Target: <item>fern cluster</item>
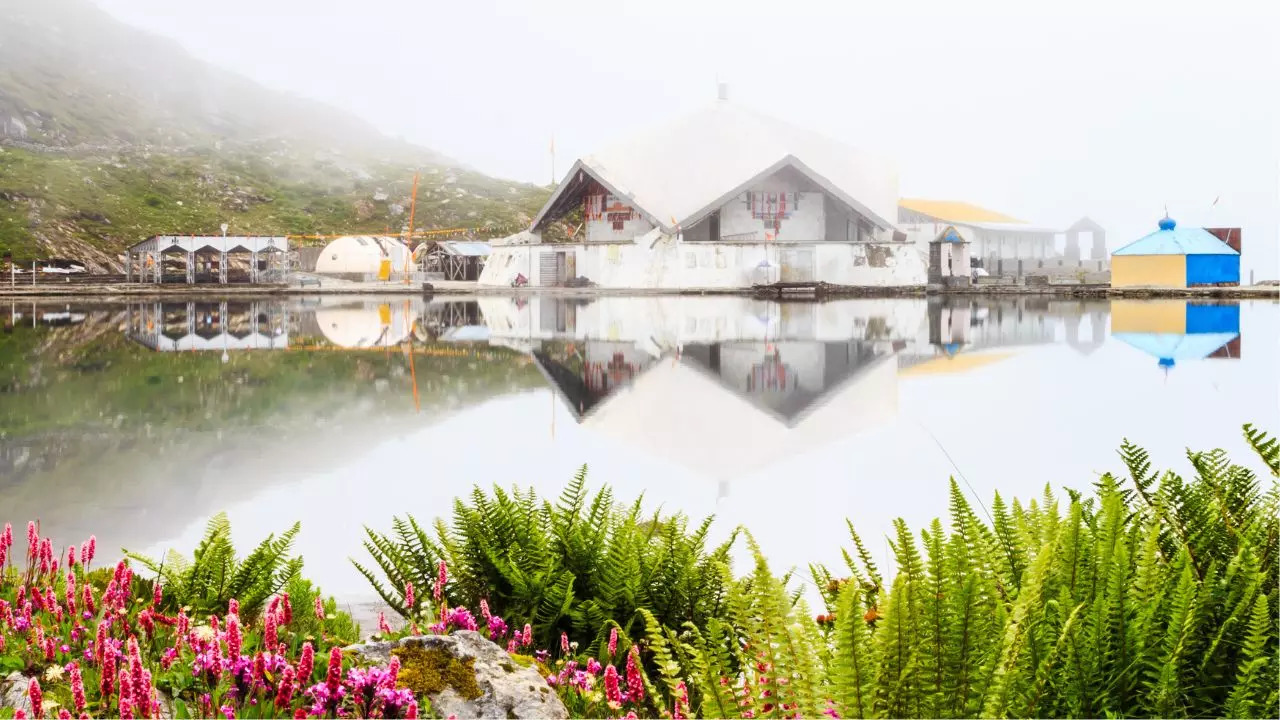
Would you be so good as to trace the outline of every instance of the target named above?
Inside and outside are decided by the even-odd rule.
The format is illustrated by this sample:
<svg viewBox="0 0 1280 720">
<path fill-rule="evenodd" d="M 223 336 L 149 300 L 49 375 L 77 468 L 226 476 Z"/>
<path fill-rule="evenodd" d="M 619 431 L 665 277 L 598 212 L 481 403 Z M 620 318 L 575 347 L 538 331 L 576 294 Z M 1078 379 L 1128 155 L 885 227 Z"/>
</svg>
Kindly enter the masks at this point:
<svg viewBox="0 0 1280 720">
<path fill-rule="evenodd" d="M 481 600 L 516 627 L 531 623 L 537 646 L 558 647 L 562 631 L 582 647 L 602 647 L 612 627 L 626 632 L 642 628 L 642 608 L 661 624 L 675 628 L 688 621 L 702 627 L 724 611 L 723 595 L 731 579 L 728 555 L 734 536 L 718 546 L 708 547 L 711 517 L 695 526 L 683 515 L 643 515 L 640 498 L 628 506 L 620 506 L 609 489 L 588 493 L 585 467 L 578 472 L 555 504 L 538 500 L 533 492 L 474 489 L 469 500 L 455 500 L 452 524 L 438 520 L 430 533 L 411 516 L 394 519 L 391 535 L 367 529 L 364 544 L 378 568 L 355 564 L 385 602 L 407 619 L 429 616 L 420 607 L 409 608 L 405 601 L 405 586 L 413 584 L 417 598 L 430 598 L 440 562 L 446 562 L 450 579 L 443 591 L 447 604 L 475 607 Z"/>
<path fill-rule="evenodd" d="M 1101 477 L 1090 497 L 1070 490 L 1062 501 L 1049 491 L 1025 504 L 996 496 L 984 521 L 952 481 L 949 527 L 937 520 L 917 535 L 897 520 L 891 542 L 897 569 L 890 580 L 880 574 L 853 528 L 845 572 L 811 568 L 827 609 L 815 622 L 799 593 L 788 592 L 786 578 L 775 577 L 757 549 L 755 569 L 728 589 L 721 617 L 676 626 L 650 615 L 644 643 L 659 676 L 657 709 L 672 707 L 682 682 L 695 711 L 706 717 L 778 717 L 832 715 L 843 717 L 1276 717 L 1280 712 L 1280 640 L 1277 631 L 1277 561 L 1280 495 L 1274 480 L 1264 492 L 1252 470 L 1229 463 L 1223 451 L 1187 453 L 1194 475 L 1154 474 L 1146 452 L 1126 442 L 1120 451 L 1130 478 Z M 1277 441 L 1245 425 L 1246 436 L 1274 477 L 1280 472 Z"/>
<path fill-rule="evenodd" d="M 300 529 L 300 523 L 296 523 L 280 535 L 270 534 L 246 557 L 238 558 L 231 537 L 231 525 L 225 513 L 220 512 L 209 520 L 205 534 L 190 560 L 171 550 L 161 561 L 125 550 L 124 555 L 156 575 L 164 586 L 164 608 L 171 611 L 186 606 L 199 617 L 225 612 L 230 600 L 234 598 L 239 602 L 242 615 L 247 619 L 255 617 L 264 603 L 298 577 L 303 566 L 302 558 L 289 556 L 294 540 Z"/>
</svg>

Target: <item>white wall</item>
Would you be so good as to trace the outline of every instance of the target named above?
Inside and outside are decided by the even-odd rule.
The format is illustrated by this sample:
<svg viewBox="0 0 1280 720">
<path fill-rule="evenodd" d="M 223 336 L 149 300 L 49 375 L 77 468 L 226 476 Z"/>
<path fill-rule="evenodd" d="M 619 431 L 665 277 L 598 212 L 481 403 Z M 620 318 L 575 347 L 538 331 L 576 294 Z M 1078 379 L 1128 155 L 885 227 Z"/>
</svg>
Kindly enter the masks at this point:
<svg viewBox="0 0 1280 720">
<path fill-rule="evenodd" d="M 653 229 L 653 225 L 630 206 L 617 197 L 606 193 L 604 212 L 599 220 L 592 220 L 585 223 L 586 238 L 587 242 L 610 242 L 629 241 L 646 233 Z M 615 204 L 632 212 L 632 219 L 623 223 L 621 229 L 615 230 L 612 223 L 608 218 L 608 213 Z"/>
<path fill-rule="evenodd" d="M 543 251 L 571 251 L 575 253 L 577 274 L 586 277 L 601 287 L 619 289 L 713 289 L 750 288 L 756 266 L 765 259 L 776 265 L 781 263 L 783 248 L 794 247 L 786 244 L 747 243 L 701 243 L 679 242 L 654 231 L 634 243 L 601 245 L 566 244 L 560 245 L 495 246 L 479 280 L 481 286 L 508 287 L 518 273 L 524 273 L 532 285 L 538 285 L 538 258 Z M 812 250 L 814 260 L 813 279 L 840 285 L 877 287 L 925 285 L 928 258 L 911 244 L 880 244 L 821 242 L 799 247 Z"/>
<path fill-rule="evenodd" d="M 819 192 L 803 193 L 799 194 L 798 206 L 787 219 L 783 220 L 774 240 L 788 242 L 814 242 L 826 240 L 825 195 Z M 752 216 L 747 194 L 743 193 L 720 208 L 720 226 L 721 238 L 766 241 L 766 234 L 773 235 L 772 226 L 766 228 L 763 221 Z M 796 192 L 796 188 L 784 189 L 791 184 L 778 179 L 771 179 L 756 190 L 763 192 Z M 739 238 L 742 234 L 750 237 Z"/>
</svg>

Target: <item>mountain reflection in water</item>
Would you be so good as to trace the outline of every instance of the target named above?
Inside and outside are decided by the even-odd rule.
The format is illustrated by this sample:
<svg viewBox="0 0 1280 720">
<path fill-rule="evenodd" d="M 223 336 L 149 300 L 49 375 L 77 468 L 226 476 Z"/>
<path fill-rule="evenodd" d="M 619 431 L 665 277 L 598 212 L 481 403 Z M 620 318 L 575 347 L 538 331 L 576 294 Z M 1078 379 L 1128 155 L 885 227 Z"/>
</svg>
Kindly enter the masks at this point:
<svg viewBox="0 0 1280 720">
<path fill-rule="evenodd" d="M 645 493 L 654 506 L 722 517 L 721 531 L 744 522 L 780 564 L 835 560 L 848 516 L 873 536 L 896 514 L 921 523 L 945 511 L 947 477 L 957 475 L 987 500 L 994 489 L 1029 500 L 1051 486 L 1086 487 L 1102 471 L 1119 469 L 1113 452 L 1124 436 L 1148 446 L 1161 465 L 1177 464 L 1185 447 L 1242 450 L 1237 426 L 1250 421 L 1276 429 L 1276 304 L 949 298 L 780 303 L 736 297 L 378 299 L 330 297 L 180 302 L 9 304 L 0 349 L 0 521 L 40 518 L 48 532 L 69 542 L 95 532 L 105 548 L 192 548 L 208 515 L 226 508 L 245 543 L 303 518 L 300 546 L 316 579 L 339 593 L 363 589 L 344 559 L 358 550 L 360 523 L 384 527 L 393 513 L 409 511 L 423 518 L 447 514 L 451 500 L 475 484 L 534 485 L 545 495 L 557 494 L 573 469 L 588 461 L 595 481 L 612 483 L 622 499 Z"/>
</svg>

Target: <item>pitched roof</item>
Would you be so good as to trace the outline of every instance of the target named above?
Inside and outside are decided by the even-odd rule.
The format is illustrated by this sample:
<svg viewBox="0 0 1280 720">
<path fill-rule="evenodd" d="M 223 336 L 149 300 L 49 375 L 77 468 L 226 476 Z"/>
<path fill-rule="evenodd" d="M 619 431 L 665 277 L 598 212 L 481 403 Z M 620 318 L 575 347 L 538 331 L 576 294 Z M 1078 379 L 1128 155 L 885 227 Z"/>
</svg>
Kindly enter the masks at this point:
<svg viewBox="0 0 1280 720">
<path fill-rule="evenodd" d="M 1164 364 L 1171 365 L 1177 361 L 1198 360 L 1206 358 L 1237 337 L 1239 333 L 1225 332 L 1180 334 L 1164 333 L 1115 333 L 1114 337 L 1161 360 Z"/>
<path fill-rule="evenodd" d="M 898 201 L 899 206 L 946 222 L 967 223 L 997 223 L 1026 224 L 1025 221 L 968 203 L 959 201 L 948 201 L 911 198 L 903 198 Z"/>
<path fill-rule="evenodd" d="M 1147 235 L 1115 251 L 1112 256 L 1149 255 L 1237 255 L 1241 254 L 1203 228 L 1178 228 L 1173 220 L 1166 218 L 1161 221 L 1161 229 Z"/>
<path fill-rule="evenodd" d="M 665 230 L 673 230 L 676 224 L 689 225 L 712 211 L 746 183 L 788 164 L 885 229 L 894 226 L 898 179 L 892 164 L 839 142 L 720 99 L 703 108 L 609 146 L 576 162 L 533 223 L 537 225 L 564 193 L 579 170 L 589 173 L 613 193 L 630 199 L 633 205 Z"/>
</svg>

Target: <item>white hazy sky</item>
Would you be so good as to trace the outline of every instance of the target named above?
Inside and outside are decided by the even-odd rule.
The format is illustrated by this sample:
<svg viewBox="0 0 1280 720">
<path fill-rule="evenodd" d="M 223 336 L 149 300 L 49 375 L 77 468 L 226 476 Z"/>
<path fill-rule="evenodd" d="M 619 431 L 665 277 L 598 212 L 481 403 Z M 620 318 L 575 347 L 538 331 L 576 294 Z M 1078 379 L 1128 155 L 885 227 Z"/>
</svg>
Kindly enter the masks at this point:
<svg viewBox="0 0 1280 720">
<path fill-rule="evenodd" d="M 971 201 L 1040 224 L 1061 227 L 1086 214 L 1107 226 L 1112 250 L 1153 229 L 1165 206 L 1182 223 L 1244 227 L 1244 273 L 1255 270 L 1259 279 L 1280 277 L 1280 11 L 1274 2 L 1196 2 L 1131 0 L 1040 2 L 863 0 L 759 2 L 755 0 L 456 0 L 95 0 L 124 21 L 179 40 L 193 54 L 277 88 L 319 99 L 362 115 L 384 131 L 429 146 L 492 175 L 546 184 L 550 177 L 549 140 L 554 133 L 560 170 L 604 142 L 714 99 L 716 78 L 729 83 L 733 100 L 897 159 L 902 195 Z"/>
</svg>

